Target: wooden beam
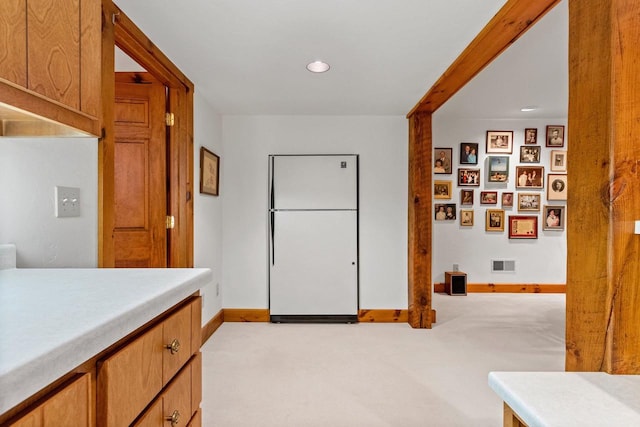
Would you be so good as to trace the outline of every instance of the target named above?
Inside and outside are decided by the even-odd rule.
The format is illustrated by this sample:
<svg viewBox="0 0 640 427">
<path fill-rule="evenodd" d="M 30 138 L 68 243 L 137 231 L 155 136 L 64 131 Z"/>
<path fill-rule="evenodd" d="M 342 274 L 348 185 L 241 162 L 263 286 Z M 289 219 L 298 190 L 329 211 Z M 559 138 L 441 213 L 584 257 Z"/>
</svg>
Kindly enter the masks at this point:
<svg viewBox="0 0 640 427">
<path fill-rule="evenodd" d="M 640 39 L 640 17 L 637 0 L 602 0 L 598 2 L 569 0 L 569 95 L 568 135 L 571 139 L 568 161 L 567 273 L 566 370 L 571 371 L 603 371 L 613 374 L 640 374 L 640 293 L 637 288 L 640 278 L 640 236 L 634 235 L 634 221 L 640 219 L 640 191 L 639 166 L 640 103 L 636 100 L 639 94 L 640 54 L 637 44 Z"/>
<path fill-rule="evenodd" d="M 432 236 L 432 154 L 432 139 L 431 114 L 425 113 L 416 113 L 409 118 L 409 189 L 408 212 L 408 312 L 409 324 L 415 328 L 431 328 L 432 322 L 431 264 L 432 258 L 431 246 Z"/>
<path fill-rule="evenodd" d="M 408 118 L 419 112 L 433 113 L 506 49 L 512 44 L 561 0 L 508 0 L 500 10 L 467 47 L 408 114 Z"/>
</svg>

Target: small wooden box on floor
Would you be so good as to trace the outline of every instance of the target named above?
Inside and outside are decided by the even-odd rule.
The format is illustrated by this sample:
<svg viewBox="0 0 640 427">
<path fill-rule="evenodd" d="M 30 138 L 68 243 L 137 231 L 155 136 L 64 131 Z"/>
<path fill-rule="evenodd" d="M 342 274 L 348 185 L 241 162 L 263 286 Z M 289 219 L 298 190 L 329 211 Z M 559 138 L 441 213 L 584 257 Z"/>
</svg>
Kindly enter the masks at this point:
<svg viewBox="0 0 640 427">
<path fill-rule="evenodd" d="M 445 272 L 445 292 L 450 295 L 467 295 L 467 274 L 462 272 L 457 271 L 455 272 Z"/>
</svg>

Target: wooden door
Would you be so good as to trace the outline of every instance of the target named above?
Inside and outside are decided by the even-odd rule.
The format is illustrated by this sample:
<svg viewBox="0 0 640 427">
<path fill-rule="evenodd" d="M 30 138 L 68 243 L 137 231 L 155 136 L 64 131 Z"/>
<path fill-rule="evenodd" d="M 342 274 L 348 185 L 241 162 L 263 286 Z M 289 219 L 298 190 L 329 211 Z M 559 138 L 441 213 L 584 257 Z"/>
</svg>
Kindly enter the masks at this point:
<svg viewBox="0 0 640 427">
<path fill-rule="evenodd" d="M 166 211 L 167 207 L 166 172 L 166 131 L 165 116 L 166 102 L 165 87 L 147 73 L 116 73 L 115 110 L 115 146 L 114 151 L 115 169 L 114 173 L 115 203 L 114 239 L 115 267 L 167 267 Z"/>
</svg>

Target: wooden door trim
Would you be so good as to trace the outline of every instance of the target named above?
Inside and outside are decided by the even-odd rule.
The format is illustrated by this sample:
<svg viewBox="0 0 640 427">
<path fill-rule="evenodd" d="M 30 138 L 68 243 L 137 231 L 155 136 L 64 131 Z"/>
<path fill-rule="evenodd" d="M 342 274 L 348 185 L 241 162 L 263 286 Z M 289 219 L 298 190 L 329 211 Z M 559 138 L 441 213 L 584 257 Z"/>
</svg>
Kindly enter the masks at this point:
<svg viewBox="0 0 640 427">
<path fill-rule="evenodd" d="M 432 114 L 482 70 L 512 44 L 561 0 L 532 0 L 525 2 L 518 0 L 508 0 L 505 4 L 407 115 L 409 122 L 409 147 L 408 254 L 408 300 L 409 322 L 413 328 L 431 328 L 431 284 L 432 262 L 431 255 L 432 239 L 431 220 L 432 192 L 431 188 Z M 424 167 L 430 168 L 425 172 Z"/>
<path fill-rule="evenodd" d="M 169 184 L 168 205 L 171 215 L 175 216 L 176 228 L 169 232 L 168 267 L 193 267 L 193 97 L 194 85 L 111 0 L 102 0 L 102 79 L 101 83 L 103 98 L 100 124 L 101 132 L 98 154 L 98 234 L 98 267 L 114 267 L 113 229 L 115 216 L 114 205 L 114 104 L 115 100 L 114 53 L 116 45 L 140 64 L 156 78 L 169 88 L 170 105 L 175 116 L 175 125 L 170 128 L 169 154 L 172 161 L 169 165 L 168 178 Z"/>
</svg>

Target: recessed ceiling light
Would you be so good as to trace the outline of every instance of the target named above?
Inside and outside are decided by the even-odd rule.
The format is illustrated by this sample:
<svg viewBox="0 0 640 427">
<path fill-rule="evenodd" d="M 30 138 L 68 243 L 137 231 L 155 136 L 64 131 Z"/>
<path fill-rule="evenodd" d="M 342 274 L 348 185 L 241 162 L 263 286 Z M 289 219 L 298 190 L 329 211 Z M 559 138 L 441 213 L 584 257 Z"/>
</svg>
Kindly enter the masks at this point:
<svg viewBox="0 0 640 427">
<path fill-rule="evenodd" d="M 537 107 L 533 106 L 528 106 L 521 108 L 521 111 L 524 112 L 528 112 L 537 110 Z"/>
<path fill-rule="evenodd" d="M 329 64 L 326 63 L 322 61 L 316 61 L 309 63 L 306 67 L 310 72 L 317 73 L 322 73 L 328 71 L 330 68 Z"/>
</svg>

